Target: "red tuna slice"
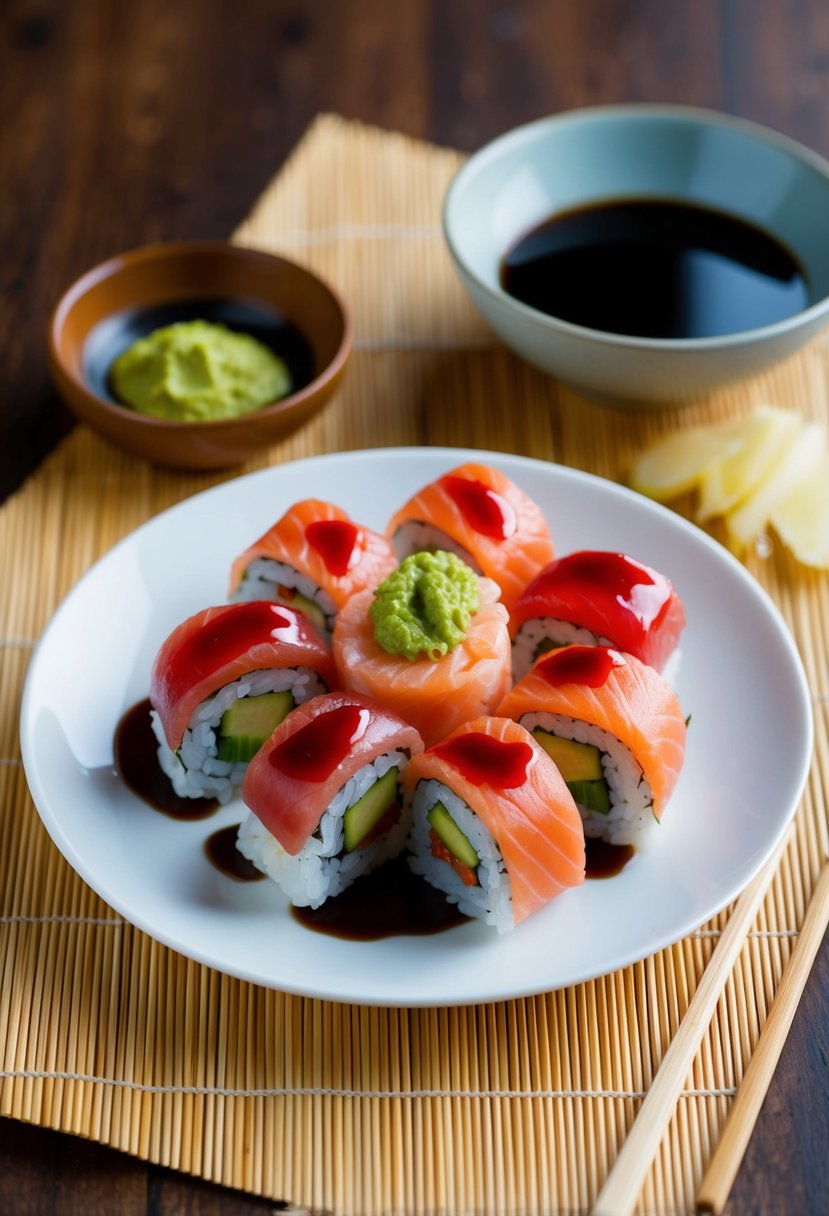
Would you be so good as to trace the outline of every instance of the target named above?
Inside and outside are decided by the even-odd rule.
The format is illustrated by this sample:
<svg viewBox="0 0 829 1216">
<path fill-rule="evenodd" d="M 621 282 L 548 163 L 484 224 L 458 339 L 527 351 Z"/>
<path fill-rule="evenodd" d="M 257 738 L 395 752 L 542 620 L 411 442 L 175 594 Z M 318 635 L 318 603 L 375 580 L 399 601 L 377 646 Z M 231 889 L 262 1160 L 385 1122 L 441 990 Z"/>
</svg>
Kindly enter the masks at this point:
<svg viewBox="0 0 829 1216">
<path fill-rule="evenodd" d="M 354 774 L 384 754 L 400 749 L 414 756 L 424 749 L 420 734 L 397 715 L 371 699 L 350 693 L 337 692 L 313 698 L 291 711 L 248 765 L 242 788 L 243 801 L 289 854 L 298 855 L 320 823 L 321 818 L 337 793 Z"/>
<path fill-rule="evenodd" d="M 285 606 L 265 601 L 253 601 L 208 608 L 194 614 L 175 629 L 160 648 L 153 666 L 150 685 L 150 701 L 160 718 L 171 750 L 178 748 L 194 713 L 201 702 L 224 686 L 252 672 L 271 668 L 288 669 L 303 667 L 316 673 L 329 690 L 337 687 L 338 680 L 330 651 L 303 614 Z"/>
<path fill-rule="evenodd" d="M 665 575 L 622 553 L 584 550 L 563 556 L 548 564 L 529 584 L 511 608 L 510 631 L 513 638 L 526 621 L 547 617 L 568 622 L 588 630 L 660 671 L 676 647 L 685 624 L 685 615 L 681 599 Z"/>
</svg>

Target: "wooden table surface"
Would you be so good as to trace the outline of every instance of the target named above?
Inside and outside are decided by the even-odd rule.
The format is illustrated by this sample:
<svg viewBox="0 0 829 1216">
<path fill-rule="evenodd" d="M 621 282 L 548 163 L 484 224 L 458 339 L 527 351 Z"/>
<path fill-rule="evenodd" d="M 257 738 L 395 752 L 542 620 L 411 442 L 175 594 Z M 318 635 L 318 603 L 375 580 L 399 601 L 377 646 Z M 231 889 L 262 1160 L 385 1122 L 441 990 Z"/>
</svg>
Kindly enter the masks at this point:
<svg viewBox="0 0 829 1216">
<path fill-rule="evenodd" d="M 456 0 L 380 3 L 370 0 L 7 0 L 0 8 L 0 383 L 0 500 L 18 486 L 71 424 L 49 380 L 43 337 L 50 309 L 76 274 L 115 252 L 160 239 L 228 236 L 318 112 L 330 111 L 470 151 L 513 125 L 576 106 L 627 101 L 677 102 L 719 109 L 765 123 L 829 156 L 829 6 L 825 0 L 696 0 L 690 5 L 658 0 Z M 829 1212 L 829 947 L 824 943 L 727 1208 L 730 1216 Z M 274 1211 L 274 1204 L 173 1174 L 91 1143 L 0 1119 L 0 1211 L 21 1214 L 244 1214 Z"/>
</svg>

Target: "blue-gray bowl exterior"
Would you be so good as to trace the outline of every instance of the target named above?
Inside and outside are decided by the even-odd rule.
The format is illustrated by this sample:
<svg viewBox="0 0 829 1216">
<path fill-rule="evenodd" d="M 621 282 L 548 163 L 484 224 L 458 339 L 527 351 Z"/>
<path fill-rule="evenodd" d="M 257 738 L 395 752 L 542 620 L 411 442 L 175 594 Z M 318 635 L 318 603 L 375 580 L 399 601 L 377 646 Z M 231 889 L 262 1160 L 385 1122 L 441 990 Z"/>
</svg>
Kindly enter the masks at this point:
<svg viewBox="0 0 829 1216">
<path fill-rule="evenodd" d="M 793 141 L 749 122 L 691 108 L 631 105 L 578 111 L 528 124 L 493 141 L 468 161 L 450 185 L 444 208 L 444 232 L 459 275 L 480 313 L 503 341 L 532 364 L 592 396 L 619 405 L 659 407 L 686 403 L 723 385 L 755 374 L 793 353 L 829 320 L 829 163 Z M 500 259 L 517 239 L 557 210 L 624 197 L 673 199 L 723 210 L 768 230 L 792 252 L 805 272 L 814 303 L 800 313 L 760 329 L 711 338 L 666 340 L 616 335 L 569 324 L 524 305 L 506 294 L 499 282 Z"/>
</svg>

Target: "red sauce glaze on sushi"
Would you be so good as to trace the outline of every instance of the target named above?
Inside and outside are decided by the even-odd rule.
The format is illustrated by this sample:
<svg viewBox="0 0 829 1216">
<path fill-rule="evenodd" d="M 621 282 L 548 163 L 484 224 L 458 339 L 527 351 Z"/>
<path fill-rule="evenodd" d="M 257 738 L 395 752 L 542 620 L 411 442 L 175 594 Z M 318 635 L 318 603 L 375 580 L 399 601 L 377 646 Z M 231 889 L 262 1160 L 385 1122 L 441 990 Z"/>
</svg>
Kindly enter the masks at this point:
<svg viewBox="0 0 829 1216">
<path fill-rule="evenodd" d="M 447 475 L 439 480 L 460 510 L 468 525 L 480 534 L 498 541 L 506 540 L 513 535 L 516 529 L 516 513 L 506 498 L 476 479 L 469 479 L 452 475 Z"/>
<path fill-rule="evenodd" d="M 269 602 L 254 601 L 240 605 L 240 611 L 217 615 L 201 630 L 184 639 L 178 649 L 169 679 L 174 692 L 180 687 L 188 685 L 194 680 L 209 674 L 233 660 L 238 654 L 263 641 L 274 640 L 293 645 L 299 644 L 302 636 L 301 618 Z"/>
<path fill-rule="evenodd" d="M 513 638 L 526 620 L 548 617 L 569 622 L 610 640 L 618 648 L 661 670 L 677 645 L 685 620 L 682 603 L 669 580 L 657 571 L 622 553 L 584 550 L 568 554 L 549 563 L 529 584 L 511 609 L 510 630 Z"/>
<path fill-rule="evenodd" d="M 316 499 L 305 499 L 296 503 L 263 535 L 234 560 L 231 571 L 229 595 L 235 595 L 248 568 L 256 559 L 265 558 L 291 567 L 327 593 L 338 610 L 357 592 L 376 586 L 395 569 L 397 563 L 393 547 L 386 537 L 352 521 L 349 515 L 337 505 Z"/>
<path fill-rule="evenodd" d="M 360 559 L 360 548 L 361 530 L 353 523 L 347 520 L 317 520 L 307 526 L 305 534 L 309 544 L 322 558 L 328 571 L 336 577 L 344 577 Z"/>
<path fill-rule="evenodd" d="M 502 602 L 509 608 L 530 582 L 554 557 L 554 548 L 547 521 L 540 507 L 501 471 L 491 466 L 470 462 L 450 470 L 419 490 L 389 520 L 386 533 L 393 540 L 400 561 L 418 548 L 418 540 L 407 535 L 407 525 L 426 525 L 445 535 L 477 570 L 500 587 Z"/>
<path fill-rule="evenodd" d="M 477 786 L 488 786 L 498 789 L 514 789 L 524 784 L 533 754 L 532 747 L 523 742 L 505 742 L 484 733 L 471 733 L 459 736 L 435 747 L 436 755 L 454 765 L 466 780 Z"/>
<path fill-rule="evenodd" d="M 367 709 L 349 703 L 331 710 L 313 719 L 272 750 L 268 757 L 269 764 L 282 774 L 310 782 L 321 782 L 327 780 L 338 766 L 346 759 L 352 747 L 365 733 L 370 715 Z"/>
<path fill-rule="evenodd" d="M 605 684 L 613 668 L 625 664 L 623 656 L 611 648 L 580 645 L 573 645 L 553 652 L 548 656 L 539 660 L 535 669 L 537 674 L 553 687 L 576 683 L 595 688 L 600 688 Z"/>
</svg>

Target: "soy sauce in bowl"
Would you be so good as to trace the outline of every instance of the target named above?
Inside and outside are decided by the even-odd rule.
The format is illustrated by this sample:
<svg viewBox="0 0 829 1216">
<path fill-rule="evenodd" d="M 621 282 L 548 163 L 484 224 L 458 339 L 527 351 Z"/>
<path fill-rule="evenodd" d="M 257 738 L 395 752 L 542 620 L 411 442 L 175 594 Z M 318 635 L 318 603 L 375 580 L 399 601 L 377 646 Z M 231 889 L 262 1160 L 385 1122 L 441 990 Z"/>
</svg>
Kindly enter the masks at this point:
<svg viewBox="0 0 829 1216">
<path fill-rule="evenodd" d="M 500 285 L 509 295 L 541 312 L 576 325 L 609 333 L 660 339 L 707 338 L 757 329 L 795 315 L 813 302 L 807 275 L 790 250 L 763 229 L 721 211 L 679 201 L 644 198 L 606 201 L 557 213 L 517 240 L 500 261 Z"/>
</svg>

